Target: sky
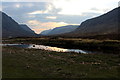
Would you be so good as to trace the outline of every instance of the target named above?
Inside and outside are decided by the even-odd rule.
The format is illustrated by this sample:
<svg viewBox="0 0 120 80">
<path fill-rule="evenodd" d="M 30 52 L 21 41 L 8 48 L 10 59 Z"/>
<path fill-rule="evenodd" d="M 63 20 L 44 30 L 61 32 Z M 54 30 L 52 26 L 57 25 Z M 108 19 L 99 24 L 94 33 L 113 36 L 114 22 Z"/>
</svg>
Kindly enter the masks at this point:
<svg viewBox="0 0 120 80">
<path fill-rule="evenodd" d="M 11 17 L 17 22 L 20 24 L 26 24 L 33 30 L 37 33 L 39 34 L 42 31 L 55 28 L 56 27 L 58 27 L 68 25 L 79 25 L 84 21 L 88 19 L 96 17 L 108 12 L 109 11 L 119 6 L 118 5 L 119 0 L 35 0 L 37 1 L 29 0 L 30 1 L 26 0 L 2 0 L 2 8 L 0 5 L 0 10 L 1 10 Z"/>
</svg>

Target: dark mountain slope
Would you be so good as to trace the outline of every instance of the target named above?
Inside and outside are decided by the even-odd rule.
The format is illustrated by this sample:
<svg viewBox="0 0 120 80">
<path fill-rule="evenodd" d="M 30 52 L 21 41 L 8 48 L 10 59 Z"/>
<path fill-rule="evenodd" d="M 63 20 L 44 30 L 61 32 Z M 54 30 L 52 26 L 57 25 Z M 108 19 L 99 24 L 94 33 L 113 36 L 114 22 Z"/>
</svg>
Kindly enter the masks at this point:
<svg viewBox="0 0 120 80">
<path fill-rule="evenodd" d="M 22 28 L 28 32 L 35 34 L 35 32 L 29 28 L 26 24 L 19 24 L 21 28 Z"/>
<path fill-rule="evenodd" d="M 111 11 L 98 17 L 87 20 L 81 23 L 80 27 L 79 27 L 74 31 L 70 33 L 64 34 L 64 36 L 71 37 L 87 37 L 87 38 L 91 37 L 95 38 L 101 36 L 105 36 L 107 38 L 108 36 L 108 38 L 110 37 L 117 38 L 119 33 L 118 34 L 118 30 L 120 26 L 119 23 L 120 25 L 120 7 L 118 7 Z"/>
<path fill-rule="evenodd" d="M 10 17 L 4 13 L 3 12 L 0 12 L 1 13 L 2 13 L 2 36 L 3 38 L 14 37 L 34 37 L 37 35 L 32 33 L 31 33 L 27 31 L 20 27 L 20 25 Z"/>
</svg>

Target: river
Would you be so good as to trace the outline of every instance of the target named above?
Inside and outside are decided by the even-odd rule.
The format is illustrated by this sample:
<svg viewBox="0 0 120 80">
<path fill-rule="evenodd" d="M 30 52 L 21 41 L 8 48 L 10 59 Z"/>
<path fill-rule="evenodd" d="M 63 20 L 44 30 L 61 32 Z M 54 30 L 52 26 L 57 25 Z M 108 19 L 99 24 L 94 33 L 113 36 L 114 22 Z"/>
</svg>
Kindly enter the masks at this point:
<svg viewBox="0 0 120 80">
<path fill-rule="evenodd" d="M 5 46 L 11 46 L 24 48 L 33 49 L 39 49 L 51 51 L 62 52 L 70 52 L 81 53 L 86 54 L 91 52 L 87 51 L 86 51 L 78 49 L 68 49 L 55 47 L 47 46 L 43 45 L 29 44 L 0 44 L 0 45 Z"/>
</svg>

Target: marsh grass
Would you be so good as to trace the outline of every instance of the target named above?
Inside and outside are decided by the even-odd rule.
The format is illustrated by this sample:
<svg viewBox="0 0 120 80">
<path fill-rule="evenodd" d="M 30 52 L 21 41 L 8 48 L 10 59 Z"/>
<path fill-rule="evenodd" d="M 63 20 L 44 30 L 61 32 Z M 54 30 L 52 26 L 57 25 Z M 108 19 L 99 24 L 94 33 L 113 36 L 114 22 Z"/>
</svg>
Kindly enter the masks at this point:
<svg viewBox="0 0 120 80">
<path fill-rule="evenodd" d="M 22 43 L 20 42 L 27 44 L 37 44 L 50 46 L 63 48 L 70 49 L 80 49 L 84 50 L 97 51 L 101 51 L 106 53 L 110 53 L 119 54 L 120 48 L 120 41 L 118 40 L 101 40 L 89 39 L 73 38 L 54 38 L 56 39 L 52 38 L 16 38 L 12 39 L 9 39 L 5 41 L 2 42 L 5 43 Z"/>
<path fill-rule="evenodd" d="M 54 52 L 42 50 L 32 49 L 26 49 L 14 47 L 3 47 L 3 78 L 119 78 L 118 73 L 119 75 L 118 69 L 120 65 L 119 62 L 119 54 L 86 54 L 68 53 Z"/>
</svg>

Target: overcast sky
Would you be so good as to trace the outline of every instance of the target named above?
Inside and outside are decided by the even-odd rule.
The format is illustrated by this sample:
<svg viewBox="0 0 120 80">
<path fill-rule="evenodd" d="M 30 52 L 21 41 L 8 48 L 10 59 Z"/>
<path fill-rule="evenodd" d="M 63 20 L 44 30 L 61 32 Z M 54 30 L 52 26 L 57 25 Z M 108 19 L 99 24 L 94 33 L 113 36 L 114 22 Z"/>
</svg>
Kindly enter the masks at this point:
<svg viewBox="0 0 120 80">
<path fill-rule="evenodd" d="M 31 1 L 29 0 L 29 3 L 27 0 L 26 2 L 18 0 L 13 0 L 13 2 L 10 0 L 3 0 L 2 5 L 2 11 L 9 15 L 10 16 L 16 21 L 21 24 L 26 24 L 33 30 L 37 33 L 39 33 L 44 30 L 50 29 L 61 26 L 68 25 L 74 25 L 78 24 L 79 25 L 84 21 L 87 19 L 89 19 L 98 16 L 107 12 L 119 6 L 118 5 L 119 0 L 48 0 L 50 1 L 42 0 L 36 0 L 36 2 L 31 0 Z M 18 1 L 20 2 L 15 2 Z"/>
</svg>

